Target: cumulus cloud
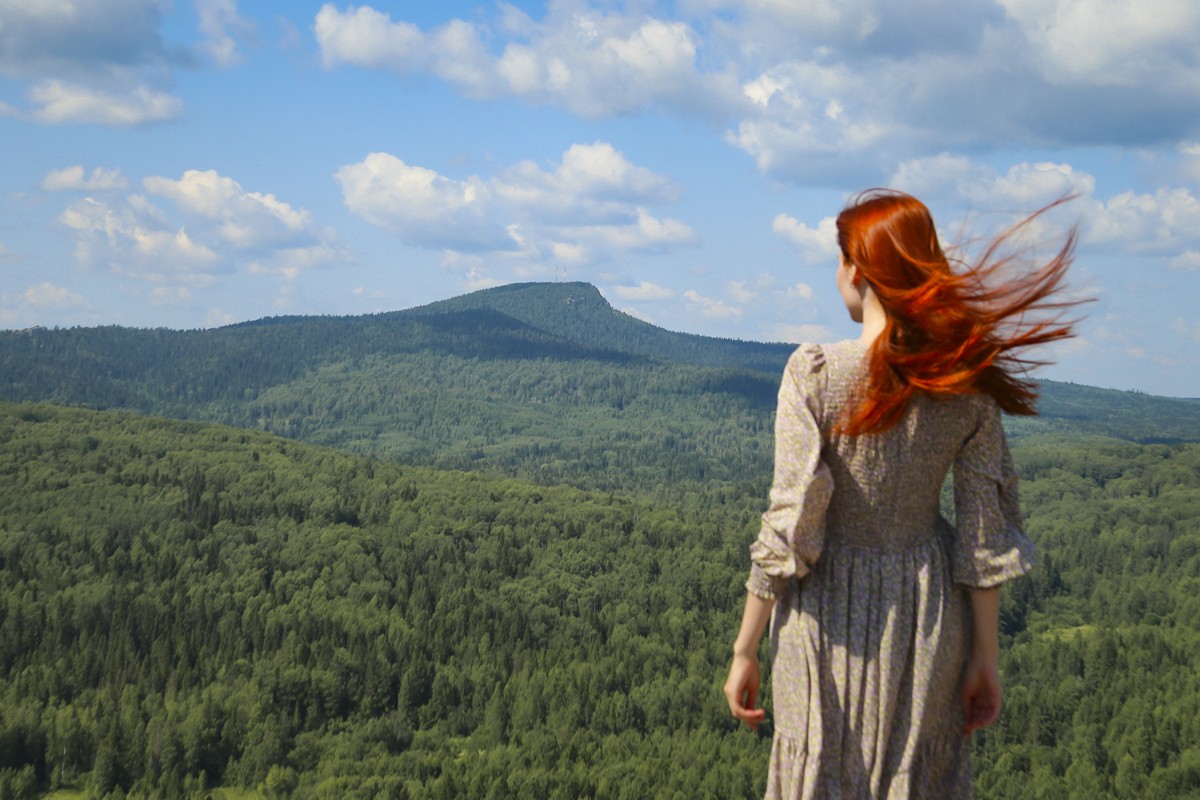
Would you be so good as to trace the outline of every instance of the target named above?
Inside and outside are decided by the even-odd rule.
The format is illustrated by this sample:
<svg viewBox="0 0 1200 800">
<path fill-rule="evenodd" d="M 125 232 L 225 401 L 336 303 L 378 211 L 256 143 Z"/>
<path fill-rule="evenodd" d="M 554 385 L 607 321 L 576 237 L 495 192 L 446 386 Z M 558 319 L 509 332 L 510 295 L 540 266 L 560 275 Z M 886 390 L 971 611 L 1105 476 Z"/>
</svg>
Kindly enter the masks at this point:
<svg viewBox="0 0 1200 800">
<path fill-rule="evenodd" d="M 419 246 L 465 250 L 512 248 L 516 244 L 491 213 L 492 200 L 489 187 L 475 177 L 464 181 L 447 178 L 430 169 L 409 164 L 388 153 L 371 153 L 361 162 L 344 166 L 336 174 L 347 208 L 356 215 L 397 235 L 405 241 Z"/>
<path fill-rule="evenodd" d="M 1081 224 L 1083 246 L 1136 255 L 1149 254 L 1171 256 L 1170 267 L 1186 271 L 1190 260 L 1185 250 L 1200 250 L 1200 199 L 1186 187 L 1163 187 L 1152 193 L 1123 192 L 1107 197 L 1098 196 L 1095 177 L 1065 164 L 1048 162 L 1014 164 L 1004 173 L 957 156 L 941 155 L 902 163 L 890 183 L 924 198 L 937 198 L 943 205 L 969 209 L 977 219 L 994 223 L 990 227 L 998 229 L 1069 194 L 1076 198 L 1055 210 L 1030 231 L 1035 238 L 1055 240 L 1073 223 Z M 963 239 L 961 232 L 952 232 L 946 240 Z"/>
<path fill-rule="evenodd" d="M 585 118 L 629 113 L 659 107 L 709 112 L 740 103 L 736 83 L 726 70 L 702 71 L 698 62 L 699 36 L 694 28 L 684 21 L 602 12 L 580 3 L 553 3 L 543 20 L 536 20 L 512 6 L 502 6 L 500 24 L 495 28 L 456 19 L 428 32 L 365 5 L 343 11 L 328 3 L 316 15 L 314 30 L 326 67 L 345 65 L 388 70 L 397 73 L 428 72 L 454 85 L 467 96 L 481 98 L 513 96 L 530 103 L 561 105 Z M 499 52 L 492 51 L 491 41 L 504 42 Z"/>
<path fill-rule="evenodd" d="M 789 215 L 780 212 L 773 221 L 772 230 L 801 250 L 807 261 L 814 262 L 836 260 L 838 256 L 836 221 L 834 217 L 825 217 L 815 227 L 811 227 Z"/>
<path fill-rule="evenodd" d="M 329 231 L 316 225 L 308 211 L 295 208 L 270 194 L 244 190 L 238 182 L 213 171 L 188 170 L 179 180 L 150 175 L 141 182 L 147 194 L 133 194 L 112 202 L 88 197 L 71 204 L 58 219 L 76 239 L 76 256 L 82 263 L 108 268 L 123 275 L 178 288 L 212 285 L 219 275 L 239 270 L 293 278 L 304 270 L 341 260 L 346 256 Z"/>
<path fill-rule="evenodd" d="M 202 220 L 217 240 L 238 250 L 246 251 L 270 248 L 302 248 L 320 240 L 324 234 L 315 226 L 309 211 L 297 209 L 269 194 L 245 191 L 238 182 L 213 171 L 188 170 L 178 181 L 154 175 L 143 180 L 143 185 L 149 193 L 169 199 L 186 215 L 195 220 Z"/>
<path fill-rule="evenodd" d="M 443 250 L 443 263 L 461 271 L 484 269 L 476 257 L 489 253 L 521 277 L 538 274 L 538 265 L 585 266 L 606 261 L 623 254 L 661 252 L 695 243 L 696 234 L 686 223 L 652 214 L 651 207 L 675 200 L 680 193 L 672 181 L 631 163 L 607 142 L 571 146 L 552 170 L 524 161 L 488 177 L 452 178 L 386 153 L 371 153 L 363 161 L 342 167 L 336 174 L 348 210 L 413 245 Z M 481 271 L 472 281 L 491 279 Z"/>
<path fill-rule="evenodd" d="M 1196 31 L 1200 29 L 1200 6 L 1189 0 L 1108 0 L 1098 5 L 1088 0 L 999 0 L 1010 18 L 1018 25 L 1032 46 L 1035 62 L 1045 74 L 1062 76 L 1069 80 L 1116 86 L 1139 86 L 1149 81 L 1194 80 L 1195 59 Z"/>
<path fill-rule="evenodd" d="M 687 290 L 683 296 L 688 302 L 691 309 L 695 310 L 703 316 L 711 318 L 720 318 L 741 317 L 742 309 L 723 300 L 702 295 L 694 290 Z"/>
<path fill-rule="evenodd" d="M 53 170 L 44 177 L 41 183 L 41 189 L 49 191 L 89 191 L 93 192 L 117 190 L 127 188 L 128 182 L 118 169 L 108 170 L 98 167 L 94 168 L 90 174 L 86 176 L 84 166 L 77 165 L 57 170 Z"/>
<path fill-rule="evenodd" d="M 788 287 L 785 294 L 789 299 L 807 300 L 811 300 L 813 296 L 813 290 L 810 285 L 803 283 L 798 283 Z"/>
<path fill-rule="evenodd" d="M 354 66 L 406 74 L 432 74 L 474 98 L 516 97 L 526 102 L 556 105 L 587 118 L 669 109 L 730 123 L 726 140 L 752 157 L 765 173 L 794 182 L 876 183 L 899 162 L 930 151 L 964 152 L 998 146 L 1139 145 L 1194 137 L 1200 118 L 1200 63 L 1194 55 L 1200 7 L 1189 0 L 1105 0 L 1102 13 L 1085 0 L 1007 0 L 998 4 L 924 0 L 901 4 L 877 0 L 795 3 L 754 0 L 692 0 L 662 14 L 647 13 L 644 5 L 615 10 L 582 2 L 552 2 L 541 19 L 504 4 L 495 19 L 452 20 L 429 31 L 366 6 L 341 9 L 329 3 L 318 12 L 313 29 L 326 67 Z"/>
<path fill-rule="evenodd" d="M 1187 247 L 1200 247 L 1200 200 L 1186 188 L 1163 188 L 1152 194 L 1125 191 L 1095 205 L 1088 240 L 1101 244 L 1124 244 L 1131 252 L 1169 255 Z M 1172 268 L 1185 270 L 1193 260 L 1185 252 L 1170 262 Z"/>
<path fill-rule="evenodd" d="M 161 35 L 162 5 L 158 0 L 109 0 L 104 3 L 30 3 L 17 0 L 0 0 L 0 74 L 28 83 L 29 108 L 5 107 L 4 114 L 47 124 L 81 123 L 120 126 L 148 124 L 177 117 L 182 111 L 182 102 L 164 89 L 172 66 L 186 59 L 168 47 Z"/>
<path fill-rule="evenodd" d="M 76 306 L 86 306 L 87 302 L 82 296 L 66 288 L 57 286 L 48 282 L 29 286 L 24 293 L 23 298 L 27 305 L 36 308 L 52 310 L 61 310 Z"/>
</svg>

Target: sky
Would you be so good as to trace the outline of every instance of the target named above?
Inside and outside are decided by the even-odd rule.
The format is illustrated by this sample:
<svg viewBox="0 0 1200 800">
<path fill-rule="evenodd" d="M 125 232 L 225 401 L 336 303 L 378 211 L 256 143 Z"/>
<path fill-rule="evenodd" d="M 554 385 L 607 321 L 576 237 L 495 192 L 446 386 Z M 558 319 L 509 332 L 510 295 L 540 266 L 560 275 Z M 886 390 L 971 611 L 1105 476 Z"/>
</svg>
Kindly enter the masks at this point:
<svg viewBox="0 0 1200 800">
<path fill-rule="evenodd" d="M 618 309 L 670 330 L 758 341 L 829 341 L 858 335 L 836 291 L 834 217 L 858 190 L 888 186 L 915 194 L 931 207 L 944 242 L 965 258 L 1016 220 L 1066 195 L 1074 198 L 1038 219 L 1019 244 L 1032 260 L 1053 253 L 1073 224 L 1080 235 L 1069 296 L 1086 299 L 1075 338 L 1040 355 L 1055 360 L 1039 377 L 1169 396 L 1200 398 L 1200 4 L 1192 0 L 560 0 L 545 3 L 385 2 L 362 4 L 216 0 L 0 0 L 0 328 L 95 326 L 206 328 L 277 315 L 353 315 L 409 308 L 491 286 L 524 281 L 589 281 Z"/>
</svg>

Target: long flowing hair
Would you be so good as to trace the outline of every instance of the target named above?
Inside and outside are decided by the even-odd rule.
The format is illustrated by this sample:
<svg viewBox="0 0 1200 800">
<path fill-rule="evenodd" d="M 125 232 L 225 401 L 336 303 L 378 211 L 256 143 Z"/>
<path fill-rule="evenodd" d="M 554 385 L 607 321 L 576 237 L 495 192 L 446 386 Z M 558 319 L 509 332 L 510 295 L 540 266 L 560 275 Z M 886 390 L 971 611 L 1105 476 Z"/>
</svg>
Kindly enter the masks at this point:
<svg viewBox="0 0 1200 800">
<path fill-rule="evenodd" d="M 1027 248 L 1014 246 L 1014 239 L 1047 211 L 1071 198 L 1064 198 L 1037 211 L 992 239 L 972 265 L 958 264 L 955 270 L 940 246 L 931 213 L 918 199 L 895 190 L 873 189 L 859 194 L 837 218 L 838 243 L 844 259 L 868 282 L 886 312 L 886 326 L 870 348 L 866 388 L 839 427 L 846 434 L 881 432 L 897 422 L 915 392 L 939 396 L 986 393 L 1007 413 L 1036 415 L 1037 384 L 1027 376 L 1030 368 L 1048 363 L 1023 357 L 1025 348 L 1071 337 L 1074 321 L 1064 321 L 1063 310 L 1082 301 L 1058 297 L 1077 242 L 1077 228 L 1071 228 L 1057 254 L 1041 265 L 1030 263 Z"/>
</svg>

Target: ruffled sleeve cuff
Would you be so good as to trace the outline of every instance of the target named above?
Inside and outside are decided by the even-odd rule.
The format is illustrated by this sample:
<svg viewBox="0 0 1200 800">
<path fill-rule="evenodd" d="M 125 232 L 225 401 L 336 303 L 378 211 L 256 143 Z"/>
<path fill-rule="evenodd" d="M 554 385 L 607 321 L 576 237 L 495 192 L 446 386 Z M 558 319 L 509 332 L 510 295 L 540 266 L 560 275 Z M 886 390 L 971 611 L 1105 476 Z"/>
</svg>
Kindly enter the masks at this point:
<svg viewBox="0 0 1200 800">
<path fill-rule="evenodd" d="M 976 588 L 988 588 L 1021 576 L 1031 571 L 1035 565 L 1036 549 L 1031 540 L 1018 529 L 1010 527 L 1003 536 L 1004 544 L 996 543 L 988 547 L 978 547 L 971 549 L 956 549 L 953 555 L 952 572 L 953 580 L 957 583 Z"/>
<path fill-rule="evenodd" d="M 791 555 L 779 555 L 769 552 L 768 548 L 759 540 L 750 546 L 752 562 L 749 575 L 745 587 L 749 593 L 765 599 L 776 599 L 785 592 L 789 579 L 794 576 L 798 578 L 807 574 L 809 570 L 808 566 Z"/>
</svg>

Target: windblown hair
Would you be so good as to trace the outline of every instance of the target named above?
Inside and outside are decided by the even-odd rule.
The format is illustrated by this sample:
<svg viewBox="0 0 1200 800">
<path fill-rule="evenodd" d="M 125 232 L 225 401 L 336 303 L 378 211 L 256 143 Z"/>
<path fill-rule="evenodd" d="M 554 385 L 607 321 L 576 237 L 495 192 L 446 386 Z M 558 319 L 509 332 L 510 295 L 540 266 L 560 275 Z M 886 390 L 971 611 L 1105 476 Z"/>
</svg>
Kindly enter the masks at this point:
<svg viewBox="0 0 1200 800">
<path fill-rule="evenodd" d="M 939 243 L 930 211 L 914 197 L 891 190 L 873 189 L 858 195 L 837 219 L 838 243 L 843 256 L 874 291 L 887 315 L 886 327 L 871 346 L 865 390 L 839 426 L 844 433 L 859 434 L 883 431 L 897 422 L 915 392 L 938 396 L 987 393 L 1009 414 L 1036 415 L 1037 385 L 1027 375 L 1030 368 L 1048 363 L 1022 357 L 1019 352 L 1036 345 L 1071 337 L 1073 322 L 1062 320 L 1062 310 L 1080 301 L 1056 298 L 1072 259 L 1078 231 L 1072 228 L 1058 253 L 1043 265 L 1030 264 L 1024 248 L 1015 247 L 1012 240 L 1045 212 L 1071 198 L 1065 198 L 1046 206 L 1000 234 L 985 247 L 974 265 L 954 269 Z"/>
</svg>

